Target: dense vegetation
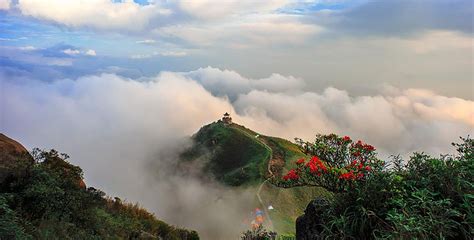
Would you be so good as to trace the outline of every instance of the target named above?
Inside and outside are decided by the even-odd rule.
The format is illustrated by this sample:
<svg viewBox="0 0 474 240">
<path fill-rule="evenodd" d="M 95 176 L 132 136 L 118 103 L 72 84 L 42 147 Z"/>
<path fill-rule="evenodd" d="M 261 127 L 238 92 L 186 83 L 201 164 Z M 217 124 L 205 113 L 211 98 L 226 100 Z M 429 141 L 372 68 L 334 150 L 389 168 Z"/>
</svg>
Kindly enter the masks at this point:
<svg viewBox="0 0 474 240">
<path fill-rule="evenodd" d="M 32 154 L 35 160 L 26 170 L 25 174 L 10 176 L 1 183 L 0 202 L 0 239 L 158 239 L 199 239 L 196 232 L 176 228 L 156 219 L 153 215 L 137 205 L 123 202 L 118 198 L 109 198 L 100 190 L 90 187 L 86 189 L 85 185 L 82 181 L 82 170 L 66 161 L 67 155 L 61 154 L 53 150 L 49 151 L 42 151 L 35 149 Z"/>
<path fill-rule="evenodd" d="M 282 187 L 289 187 L 307 185 L 317 185 L 325 187 L 333 192 L 332 197 L 312 202 L 319 206 L 319 216 L 313 216 L 316 222 L 314 239 L 472 239 L 474 235 L 474 214 L 473 210 L 474 196 L 474 139 L 462 139 L 462 143 L 454 144 L 458 154 L 432 157 L 422 153 L 414 153 L 406 163 L 398 157 L 394 157 L 391 165 L 385 165 L 376 158 L 375 148 L 361 142 L 354 142 L 348 137 L 341 137 L 334 135 L 318 135 L 315 142 L 300 142 L 301 147 L 313 158 L 308 162 L 304 159 L 299 160 L 296 168 L 289 171 L 281 180 L 274 183 Z"/>
</svg>

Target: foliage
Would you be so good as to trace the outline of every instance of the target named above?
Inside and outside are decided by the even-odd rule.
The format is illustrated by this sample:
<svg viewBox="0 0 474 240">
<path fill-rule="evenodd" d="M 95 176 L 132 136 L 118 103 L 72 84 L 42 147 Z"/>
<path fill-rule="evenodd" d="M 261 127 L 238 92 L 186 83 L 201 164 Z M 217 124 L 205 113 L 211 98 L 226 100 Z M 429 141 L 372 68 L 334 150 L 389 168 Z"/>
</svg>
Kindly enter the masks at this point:
<svg viewBox="0 0 474 240">
<path fill-rule="evenodd" d="M 2 185 L 0 200 L 0 239 L 16 236 L 17 240 L 30 238 L 41 239 L 153 239 L 159 237 L 163 239 L 199 239 L 196 232 L 176 228 L 156 219 L 153 215 L 136 204 L 124 203 L 118 198 L 109 198 L 101 191 L 92 187 L 86 188 L 82 180 L 82 170 L 66 161 L 68 155 L 60 154 L 56 150 L 46 151 L 35 149 L 32 153 L 35 163 L 26 175 L 18 178 L 6 185 Z"/>
<path fill-rule="evenodd" d="M 283 182 L 273 178 L 273 182 L 280 187 L 311 186 L 320 186 L 332 191 L 337 192 L 346 191 L 356 185 L 368 180 L 374 173 L 382 169 L 384 163 L 376 157 L 375 148 L 372 146 L 361 141 L 353 142 L 348 136 L 340 137 L 334 134 L 328 135 L 317 135 L 315 143 L 304 142 L 298 139 L 297 142 L 306 153 L 314 156 L 308 162 L 303 158 L 296 161 L 296 168 L 289 170 L 287 174 L 283 177 Z"/>
<path fill-rule="evenodd" d="M 256 228 L 251 230 L 248 230 L 243 233 L 241 237 L 242 240 L 273 240 L 275 239 L 277 234 L 274 232 L 268 231 L 264 229 L 263 229 L 262 225 L 261 225 Z"/>
<path fill-rule="evenodd" d="M 353 147 L 362 149 L 360 156 L 369 153 L 368 158 L 375 157 L 375 152 L 369 147 L 364 148 L 364 144 L 356 142 L 361 148 L 352 144 L 339 144 L 349 138 L 332 135 L 325 136 L 319 135 L 314 144 L 300 142 L 301 146 L 310 154 L 318 156 L 317 160 L 311 160 L 312 164 L 316 166 L 316 170 L 302 160 L 294 171 L 290 171 L 282 180 L 274 182 L 279 186 L 288 187 L 306 185 L 317 185 L 325 187 L 335 192 L 330 206 L 326 208 L 321 216 L 313 216 L 320 219 L 321 223 L 320 238 L 333 239 L 472 239 L 474 235 L 474 215 L 473 211 L 474 195 L 474 139 L 462 138 L 462 142 L 453 144 L 457 150 L 457 155 L 446 155 L 436 158 L 427 155 L 423 153 L 414 153 L 405 164 L 400 157 L 394 157 L 392 166 L 385 166 L 378 160 L 374 158 L 368 161 L 359 161 L 354 165 L 361 164 L 372 167 L 369 172 L 362 172 L 364 177 L 341 177 L 353 170 L 353 175 L 358 176 L 356 170 L 351 167 L 355 151 Z M 330 171 L 331 167 L 338 170 Z"/>
</svg>

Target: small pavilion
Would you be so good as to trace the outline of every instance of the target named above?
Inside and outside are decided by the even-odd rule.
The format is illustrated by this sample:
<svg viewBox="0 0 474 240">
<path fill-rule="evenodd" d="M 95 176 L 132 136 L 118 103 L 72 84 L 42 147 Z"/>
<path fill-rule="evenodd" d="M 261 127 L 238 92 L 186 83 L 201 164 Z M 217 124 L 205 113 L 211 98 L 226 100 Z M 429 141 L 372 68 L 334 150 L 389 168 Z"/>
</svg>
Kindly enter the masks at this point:
<svg viewBox="0 0 474 240">
<path fill-rule="evenodd" d="M 226 112 L 223 117 L 222 119 L 222 123 L 223 122 L 226 124 L 232 124 L 232 118 L 231 118 L 229 113 Z"/>
</svg>

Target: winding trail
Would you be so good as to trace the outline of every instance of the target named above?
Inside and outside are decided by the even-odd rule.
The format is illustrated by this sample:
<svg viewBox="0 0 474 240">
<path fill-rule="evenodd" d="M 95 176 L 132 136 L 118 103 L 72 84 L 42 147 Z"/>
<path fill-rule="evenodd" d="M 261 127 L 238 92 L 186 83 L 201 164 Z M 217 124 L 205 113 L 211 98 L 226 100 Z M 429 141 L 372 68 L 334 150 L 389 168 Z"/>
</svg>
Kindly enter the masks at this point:
<svg viewBox="0 0 474 240">
<path fill-rule="evenodd" d="M 262 197 L 261 199 L 260 193 L 264 184 L 269 180 L 267 178 L 259 187 L 256 194 L 259 201 L 263 208 L 263 210 L 268 220 L 269 225 L 272 231 L 274 230 L 273 222 L 272 221 L 267 208 L 263 202 Z"/>
<path fill-rule="evenodd" d="M 260 184 L 256 193 L 257 198 L 259 202 L 262 207 L 263 211 L 266 216 L 266 218 L 272 231 L 274 230 L 273 222 L 272 221 L 266 205 L 264 203 L 260 195 L 260 193 L 262 190 L 263 186 L 267 183 L 270 178 L 268 178 Z M 235 129 L 237 129 L 248 136 L 252 138 L 256 138 L 260 143 L 264 145 L 265 148 L 270 151 L 270 155 L 269 157 L 267 166 L 267 170 L 270 175 L 270 177 L 274 176 L 274 175 L 271 169 L 271 162 L 273 159 L 273 151 L 271 147 L 267 145 L 265 141 L 261 139 L 261 136 L 253 136 L 250 134 L 238 128 Z"/>
</svg>

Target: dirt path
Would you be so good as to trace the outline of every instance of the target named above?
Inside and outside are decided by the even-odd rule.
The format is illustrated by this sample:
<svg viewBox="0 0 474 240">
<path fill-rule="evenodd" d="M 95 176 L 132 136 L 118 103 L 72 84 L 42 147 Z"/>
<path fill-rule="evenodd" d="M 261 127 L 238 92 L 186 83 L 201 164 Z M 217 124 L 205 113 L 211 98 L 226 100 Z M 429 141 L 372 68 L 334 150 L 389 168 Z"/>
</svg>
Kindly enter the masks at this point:
<svg viewBox="0 0 474 240">
<path fill-rule="evenodd" d="M 262 144 L 270 151 L 270 155 L 268 160 L 267 169 L 269 176 L 265 181 L 260 184 L 256 193 L 257 198 L 259 202 L 262 207 L 264 213 L 269 224 L 270 230 L 274 230 L 273 222 L 272 221 L 270 215 L 268 211 L 268 206 L 265 205 L 262 199 L 260 194 L 263 188 L 263 187 L 274 174 L 272 170 L 274 164 L 275 165 L 280 165 L 282 161 L 284 165 L 284 163 L 283 156 L 279 156 L 282 154 L 274 154 L 273 150 L 269 145 L 267 141 L 264 136 L 253 136 L 250 134 L 240 129 L 236 128 L 237 129 L 243 133 L 250 137 L 255 138 Z"/>
<path fill-rule="evenodd" d="M 267 145 L 267 143 L 263 140 L 260 138 L 258 138 L 259 142 L 260 142 L 266 146 L 271 152 L 268 162 L 267 166 L 267 170 L 269 174 L 269 178 L 268 178 L 263 182 L 260 185 L 258 189 L 256 194 L 261 206 L 263 207 L 263 210 L 268 220 L 269 225 L 271 230 L 273 231 L 274 229 L 273 223 L 271 219 L 270 215 L 268 211 L 268 208 L 264 203 L 260 195 L 261 191 L 263 187 L 268 181 L 270 178 L 274 176 L 274 174 L 272 171 L 272 163 L 274 159 L 273 156 L 273 151 L 271 147 Z"/>
</svg>

